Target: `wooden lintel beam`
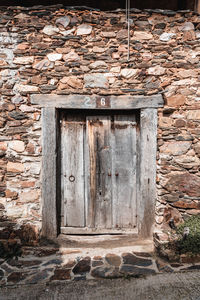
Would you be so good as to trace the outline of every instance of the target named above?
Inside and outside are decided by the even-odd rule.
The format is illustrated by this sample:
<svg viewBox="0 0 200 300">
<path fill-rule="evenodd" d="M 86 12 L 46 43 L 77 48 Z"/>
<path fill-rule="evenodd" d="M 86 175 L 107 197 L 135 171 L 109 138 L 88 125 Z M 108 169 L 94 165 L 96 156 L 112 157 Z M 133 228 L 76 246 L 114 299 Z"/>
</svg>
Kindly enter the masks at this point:
<svg viewBox="0 0 200 300">
<path fill-rule="evenodd" d="M 36 94 L 31 96 L 31 103 L 39 106 L 40 107 L 50 107 L 68 109 L 128 109 L 154 108 L 163 107 L 164 105 L 163 97 L 160 94 L 148 96 L 129 96 L 131 95 L 123 96 L 110 96 L 88 95 L 60 95 L 46 94 L 44 95 L 40 94 Z"/>
</svg>

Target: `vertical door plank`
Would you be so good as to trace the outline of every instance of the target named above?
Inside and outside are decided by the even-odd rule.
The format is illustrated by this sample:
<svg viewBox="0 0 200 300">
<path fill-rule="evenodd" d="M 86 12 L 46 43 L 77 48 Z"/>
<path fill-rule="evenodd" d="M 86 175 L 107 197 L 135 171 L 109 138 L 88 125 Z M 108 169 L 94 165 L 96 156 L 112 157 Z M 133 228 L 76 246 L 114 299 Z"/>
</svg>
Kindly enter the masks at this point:
<svg viewBox="0 0 200 300">
<path fill-rule="evenodd" d="M 88 214 L 87 212 L 88 220 L 88 227 L 99 228 L 112 228 L 112 215 L 111 211 L 112 207 L 111 194 L 111 159 L 110 136 L 110 116 L 88 116 L 86 120 L 86 135 L 88 139 L 88 176 Z"/>
<path fill-rule="evenodd" d="M 149 108 L 141 110 L 140 131 L 140 151 L 141 155 L 140 168 L 140 188 L 138 192 L 138 195 L 140 198 L 138 210 L 139 214 L 139 231 L 142 237 L 152 237 L 153 228 L 154 220 L 154 208 L 156 197 L 156 158 L 157 136 L 157 109 L 152 109 Z"/>
<path fill-rule="evenodd" d="M 64 224 L 67 222 L 64 220 L 64 206 L 65 208 L 64 199 L 65 195 L 64 190 L 65 186 L 64 177 L 64 173 L 65 169 L 63 157 L 65 157 L 66 153 L 66 149 L 65 138 L 65 114 L 63 110 L 60 114 L 60 132 L 61 136 L 60 141 L 60 151 L 61 165 L 60 163 L 61 171 L 61 185 L 60 189 L 61 201 L 61 227 L 65 225 Z"/>
<path fill-rule="evenodd" d="M 64 226 L 79 227 L 85 227 L 84 198 L 84 128 L 85 126 L 84 119 L 78 116 L 71 117 L 67 115 L 62 123 L 61 136 L 62 149 L 61 153 L 62 165 L 63 197 L 64 207 Z"/>
<path fill-rule="evenodd" d="M 131 228 L 136 227 L 136 221 L 137 223 L 136 215 L 137 211 L 136 194 L 136 128 L 135 115 L 115 115 L 112 124 L 112 181 L 113 203 L 113 228 Z"/>
<path fill-rule="evenodd" d="M 43 108 L 42 111 L 42 164 L 42 210 L 42 235 L 48 238 L 54 238 L 57 236 L 58 228 L 57 219 L 56 198 L 57 176 L 56 178 L 57 158 L 57 113 L 55 108 Z"/>
</svg>

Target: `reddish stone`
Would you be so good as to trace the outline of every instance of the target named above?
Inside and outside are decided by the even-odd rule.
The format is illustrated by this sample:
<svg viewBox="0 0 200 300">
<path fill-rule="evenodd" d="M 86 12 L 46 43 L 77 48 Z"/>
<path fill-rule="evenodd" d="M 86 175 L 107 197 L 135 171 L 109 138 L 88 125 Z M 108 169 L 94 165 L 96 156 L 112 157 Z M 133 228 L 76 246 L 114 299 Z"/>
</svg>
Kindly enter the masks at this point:
<svg viewBox="0 0 200 300">
<path fill-rule="evenodd" d="M 66 280 L 71 279 L 71 275 L 70 274 L 71 270 L 69 269 L 61 268 L 57 268 L 56 270 L 55 268 L 54 275 L 49 279 L 52 280 Z"/>
<path fill-rule="evenodd" d="M 95 256 L 94 255 L 93 260 L 101 260 L 103 258 L 100 256 Z"/>
<path fill-rule="evenodd" d="M 34 144 L 33 144 L 30 142 L 29 142 L 26 147 L 26 151 L 31 154 L 34 154 L 35 152 L 35 148 Z"/>
<path fill-rule="evenodd" d="M 114 254 L 107 254 L 105 258 L 105 259 L 109 264 L 114 266 L 119 267 L 121 263 L 121 258 L 118 256 Z"/>
<path fill-rule="evenodd" d="M 2 110 L 7 111 L 5 110 L 9 111 L 13 111 L 15 109 L 15 105 L 10 103 L 4 103 L 2 106 Z"/>
<path fill-rule="evenodd" d="M 182 94 L 178 94 L 167 98 L 167 105 L 171 107 L 178 107 L 185 104 L 186 99 L 185 96 L 181 95 Z"/>
<path fill-rule="evenodd" d="M 185 31 L 183 35 L 183 41 L 191 41 L 196 39 L 196 36 L 194 31 Z"/>
<path fill-rule="evenodd" d="M 195 202 L 191 201 L 189 202 L 185 200 L 179 200 L 177 201 L 172 203 L 172 205 L 178 208 L 189 209 L 200 209 L 200 203 Z"/>
<path fill-rule="evenodd" d="M 9 127 L 17 127 L 21 126 L 22 122 L 21 122 L 17 120 L 13 121 L 8 121 L 7 124 Z"/>
<path fill-rule="evenodd" d="M 7 171 L 9 172 L 16 173 L 20 173 L 24 171 L 24 167 L 22 163 L 18 163 L 8 162 L 7 165 Z"/>
<path fill-rule="evenodd" d="M 185 127 L 186 123 L 185 120 L 179 119 L 177 119 L 174 124 L 174 126 L 179 127 Z"/>
<path fill-rule="evenodd" d="M 33 120 L 34 120 L 38 121 L 40 118 L 40 113 L 36 112 L 33 114 Z"/>
<path fill-rule="evenodd" d="M 184 173 L 171 175 L 165 186 L 166 189 L 170 192 L 175 192 L 179 193 L 181 192 L 188 195 L 192 197 L 200 197 L 200 177 L 197 176 L 189 173 L 187 172 Z"/>
<path fill-rule="evenodd" d="M 6 198 L 9 198 L 16 199 L 18 195 L 18 193 L 14 191 L 10 191 L 9 189 L 5 191 L 6 195 Z"/>
<path fill-rule="evenodd" d="M 163 227 L 167 226 L 165 225 L 169 226 L 169 224 L 170 220 L 174 220 L 173 221 L 176 226 L 183 222 L 183 219 L 180 212 L 177 209 L 170 206 L 166 206 L 164 210 L 163 217 Z"/>
<path fill-rule="evenodd" d="M 164 88 L 165 87 L 171 84 L 171 80 L 167 80 L 163 82 L 162 82 L 160 86 Z"/>
<path fill-rule="evenodd" d="M 0 150 L 5 151 L 7 150 L 7 142 L 0 142 Z"/>
<path fill-rule="evenodd" d="M 29 48 L 29 44 L 23 43 L 19 44 L 17 46 L 18 51 L 19 50 L 25 50 Z"/>
<path fill-rule="evenodd" d="M 2 60 L 0 60 L 0 66 L 4 66 L 8 65 L 6 61 Z"/>
<path fill-rule="evenodd" d="M 12 273 L 8 276 L 7 281 L 10 282 L 17 283 L 24 279 L 25 279 L 26 275 L 25 277 L 25 273 L 21 272 L 14 272 Z"/>
<path fill-rule="evenodd" d="M 47 82 L 47 81 L 46 77 L 43 77 L 40 75 L 36 76 L 32 76 L 31 81 L 33 84 L 46 84 Z"/>
<path fill-rule="evenodd" d="M 35 43 L 42 42 L 43 38 L 43 35 L 41 35 L 37 33 L 31 33 L 27 35 L 27 40 L 28 42 Z"/>
<path fill-rule="evenodd" d="M 27 188 L 36 186 L 35 185 L 35 181 L 21 181 L 20 184 L 22 188 Z"/>
</svg>

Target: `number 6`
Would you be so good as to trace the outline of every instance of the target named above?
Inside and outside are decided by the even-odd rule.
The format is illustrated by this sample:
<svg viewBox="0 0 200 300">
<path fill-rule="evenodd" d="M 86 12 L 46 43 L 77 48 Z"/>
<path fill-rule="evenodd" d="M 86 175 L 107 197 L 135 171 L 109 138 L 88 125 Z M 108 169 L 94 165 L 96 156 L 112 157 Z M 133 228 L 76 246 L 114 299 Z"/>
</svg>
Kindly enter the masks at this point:
<svg viewBox="0 0 200 300">
<path fill-rule="evenodd" d="M 105 98 L 101 98 L 101 106 L 105 106 L 106 102 L 105 103 Z"/>
</svg>

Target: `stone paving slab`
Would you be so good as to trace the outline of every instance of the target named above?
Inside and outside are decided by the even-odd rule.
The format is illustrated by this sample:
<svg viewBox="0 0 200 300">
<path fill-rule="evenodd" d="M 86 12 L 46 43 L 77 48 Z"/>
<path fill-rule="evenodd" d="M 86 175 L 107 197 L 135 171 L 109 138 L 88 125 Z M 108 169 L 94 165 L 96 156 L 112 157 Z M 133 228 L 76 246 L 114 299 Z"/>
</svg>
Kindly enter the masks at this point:
<svg viewBox="0 0 200 300">
<path fill-rule="evenodd" d="M 104 255 L 102 255 L 103 250 L 99 251 L 99 249 L 89 249 L 82 251 L 79 249 L 63 249 L 60 252 L 60 248 L 43 247 L 39 248 L 35 251 L 36 248 L 24 247 L 22 256 L 15 259 L 0 260 L 0 285 L 3 286 L 21 285 L 44 283 L 60 281 L 74 281 L 105 278 L 121 278 L 138 277 L 162 273 L 171 273 L 189 270 L 200 269 L 200 263 L 170 263 L 156 257 L 153 253 L 143 252 L 135 252 L 130 250 L 130 248 L 112 249 L 106 249 Z M 86 255 L 85 251 L 89 253 Z M 128 249 L 130 251 L 124 251 Z"/>
</svg>

